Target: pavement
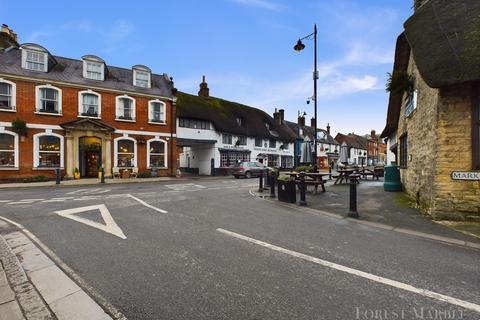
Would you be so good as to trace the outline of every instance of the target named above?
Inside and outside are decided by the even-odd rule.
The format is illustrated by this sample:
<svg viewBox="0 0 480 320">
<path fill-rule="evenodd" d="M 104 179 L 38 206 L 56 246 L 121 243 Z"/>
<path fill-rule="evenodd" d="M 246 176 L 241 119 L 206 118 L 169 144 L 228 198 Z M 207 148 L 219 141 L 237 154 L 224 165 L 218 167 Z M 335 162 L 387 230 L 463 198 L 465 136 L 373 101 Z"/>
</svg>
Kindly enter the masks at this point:
<svg viewBox="0 0 480 320">
<path fill-rule="evenodd" d="M 419 237 L 345 219 L 339 219 L 337 214 L 318 214 L 303 208 L 286 206 L 262 199 L 249 192 L 257 186 L 257 179 L 223 179 L 129 184 L 15 189 L 5 189 L 0 192 L 0 218 L 11 220 L 0 232 L 5 239 L 17 232 L 29 234 L 42 244 L 40 248 L 60 270 L 89 296 L 105 314 L 114 319 L 379 319 L 376 314 L 384 319 L 418 319 L 437 314 L 449 319 L 478 319 L 480 312 L 479 272 L 480 256 L 478 249 Z M 35 283 L 31 278 L 32 285 L 42 294 Z"/>
</svg>

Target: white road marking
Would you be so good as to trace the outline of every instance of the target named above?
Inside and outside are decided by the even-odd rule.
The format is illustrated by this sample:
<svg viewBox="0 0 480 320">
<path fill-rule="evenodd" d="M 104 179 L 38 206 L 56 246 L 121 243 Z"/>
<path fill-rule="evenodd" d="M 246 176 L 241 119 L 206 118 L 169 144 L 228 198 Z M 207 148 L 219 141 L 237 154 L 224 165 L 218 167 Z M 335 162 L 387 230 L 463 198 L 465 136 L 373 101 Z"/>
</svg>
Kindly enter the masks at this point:
<svg viewBox="0 0 480 320">
<path fill-rule="evenodd" d="M 462 307 L 466 309 L 472 310 L 480 313 L 480 305 L 438 293 L 428 290 L 415 287 L 411 285 L 372 274 L 348 267 L 310 256 L 294 251 L 271 244 L 230 231 L 224 229 L 218 228 L 217 231 L 226 235 L 242 240 L 291 256 L 308 261 L 333 269 L 351 274 L 360 277 L 386 285 L 414 293 L 430 298 Z"/>
<path fill-rule="evenodd" d="M 37 198 L 35 199 L 23 199 L 19 201 L 21 201 L 30 202 L 39 201 L 46 200 L 42 198 Z"/>
<path fill-rule="evenodd" d="M 128 196 L 137 201 L 143 205 L 156 211 L 163 213 L 168 213 L 168 211 L 155 207 L 134 196 L 130 194 L 128 194 Z"/>
<path fill-rule="evenodd" d="M 32 201 L 15 201 L 17 202 L 12 202 L 6 203 L 11 205 L 14 204 L 30 204 L 34 202 Z"/>
<path fill-rule="evenodd" d="M 103 189 L 105 190 L 101 190 L 94 193 L 97 194 L 99 194 L 106 193 L 112 190 L 110 189 Z"/>
<path fill-rule="evenodd" d="M 65 200 L 72 199 L 75 197 L 58 197 L 54 198 L 51 198 L 51 200 L 63 200 L 61 199 Z"/>
<path fill-rule="evenodd" d="M 42 201 L 40 202 L 44 203 L 59 202 L 63 202 L 66 200 L 64 199 L 51 199 Z"/>
<path fill-rule="evenodd" d="M 87 189 L 80 189 L 78 190 L 69 192 L 66 194 L 75 194 L 80 193 L 86 190 L 89 190 Z"/>
<path fill-rule="evenodd" d="M 11 200 L 0 200 L 0 204 L 1 203 L 11 202 Z"/>
<path fill-rule="evenodd" d="M 95 205 L 77 208 L 68 209 L 59 211 L 55 211 L 55 213 L 66 218 L 79 222 L 98 229 L 116 236 L 122 239 L 126 239 L 125 235 L 115 222 L 113 218 L 105 205 L 101 204 L 102 205 Z M 84 218 L 74 215 L 83 212 L 91 211 L 92 210 L 99 210 L 103 219 L 106 224 L 103 224 Z"/>
</svg>

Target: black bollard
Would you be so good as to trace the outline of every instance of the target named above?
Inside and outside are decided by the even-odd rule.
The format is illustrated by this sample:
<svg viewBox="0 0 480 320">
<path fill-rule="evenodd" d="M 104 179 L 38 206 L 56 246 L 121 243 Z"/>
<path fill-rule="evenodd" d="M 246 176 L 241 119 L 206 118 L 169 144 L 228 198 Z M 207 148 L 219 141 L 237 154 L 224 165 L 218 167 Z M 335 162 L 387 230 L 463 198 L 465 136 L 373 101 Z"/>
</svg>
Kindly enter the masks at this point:
<svg viewBox="0 0 480 320">
<path fill-rule="evenodd" d="M 101 183 L 105 184 L 103 183 L 105 183 L 105 178 L 104 169 L 102 166 L 101 171 Z"/>
<path fill-rule="evenodd" d="M 332 168 L 330 165 L 329 170 L 329 180 L 332 180 Z"/>
<path fill-rule="evenodd" d="M 263 192 L 263 178 L 264 180 L 263 176 L 264 172 L 263 174 L 263 170 L 261 170 L 259 176 L 259 187 L 258 191 L 261 192 Z"/>
<path fill-rule="evenodd" d="M 55 169 L 56 177 L 56 184 L 59 185 L 61 181 L 61 170 L 58 168 Z"/>
<path fill-rule="evenodd" d="M 275 190 L 276 180 L 276 176 L 275 172 L 272 172 L 272 176 L 270 188 L 270 196 L 271 198 L 275 198 Z"/>
<path fill-rule="evenodd" d="M 299 174 L 299 178 L 300 200 L 299 205 L 302 206 L 307 206 L 306 197 L 306 189 L 305 178 L 305 174 L 306 173 L 302 172 Z"/>
<path fill-rule="evenodd" d="M 350 204 L 349 209 L 348 216 L 354 218 L 358 218 L 359 214 L 357 210 L 357 186 L 360 175 L 356 174 L 351 174 L 349 175 L 350 183 Z"/>
</svg>

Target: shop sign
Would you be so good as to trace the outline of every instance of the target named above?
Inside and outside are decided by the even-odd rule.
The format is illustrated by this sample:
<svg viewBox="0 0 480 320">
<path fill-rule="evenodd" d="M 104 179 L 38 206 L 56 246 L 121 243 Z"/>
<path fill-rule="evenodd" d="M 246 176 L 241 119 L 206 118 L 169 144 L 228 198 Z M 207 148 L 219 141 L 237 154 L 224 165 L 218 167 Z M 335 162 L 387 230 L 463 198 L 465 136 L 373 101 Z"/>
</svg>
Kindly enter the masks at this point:
<svg viewBox="0 0 480 320">
<path fill-rule="evenodd" d="M 455 171 L 451 173 L 452 180 L 459 180 L 476 181 L 480 181 L 480 172 L 466 171 Z"/>
</svg>

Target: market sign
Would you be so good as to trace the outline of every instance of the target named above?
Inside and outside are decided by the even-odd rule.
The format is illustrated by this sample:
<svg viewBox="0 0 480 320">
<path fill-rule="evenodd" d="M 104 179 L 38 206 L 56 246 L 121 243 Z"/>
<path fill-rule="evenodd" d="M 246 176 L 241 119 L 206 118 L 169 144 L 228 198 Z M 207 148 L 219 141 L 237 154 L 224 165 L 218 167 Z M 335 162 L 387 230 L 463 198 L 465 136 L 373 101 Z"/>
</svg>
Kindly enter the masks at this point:
<svg viewBox="0 0 480 320">
<path fill-rule="evenodd" d="M 480 181 L 480 172 L 466 171 L 455 171 L 451 173 L 452 180 L 465 180 L 476 181 Z"/>
</svg>

